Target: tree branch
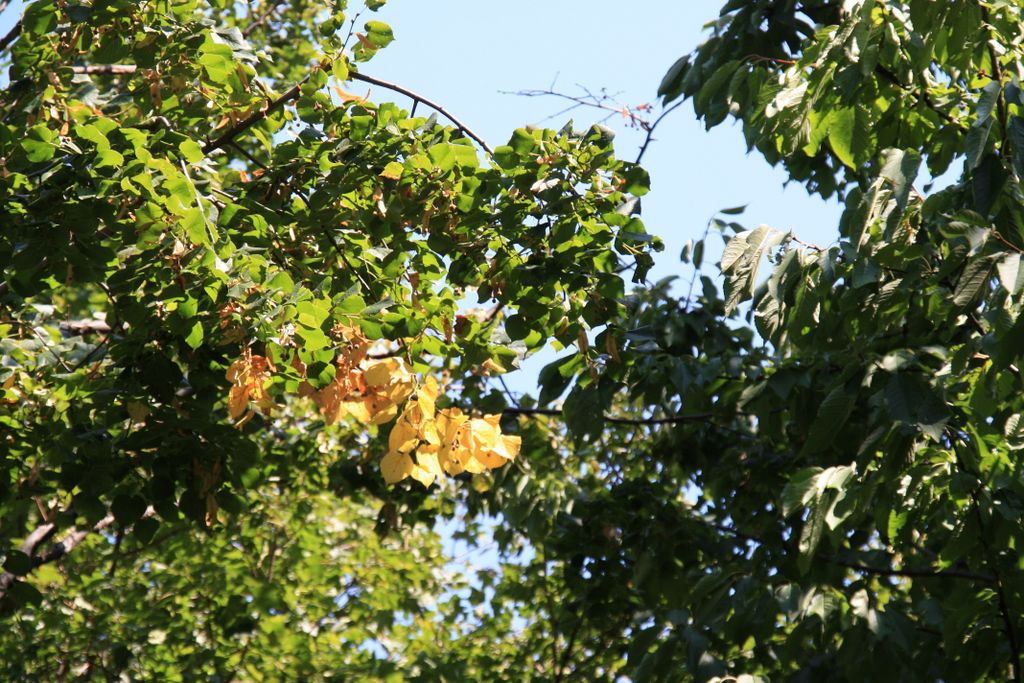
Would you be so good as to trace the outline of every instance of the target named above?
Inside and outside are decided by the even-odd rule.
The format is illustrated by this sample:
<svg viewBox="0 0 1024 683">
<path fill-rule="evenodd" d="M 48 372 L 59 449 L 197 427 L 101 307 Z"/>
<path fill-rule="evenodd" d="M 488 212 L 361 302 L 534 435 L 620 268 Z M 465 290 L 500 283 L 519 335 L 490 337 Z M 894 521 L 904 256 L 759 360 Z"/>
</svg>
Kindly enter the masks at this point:
<svg viewBox="0 0 1024 683">
<path fill-rule="evenodd" d="M 78 74 L 95 75 L 134 74 L 137 70 L 136 65 L 128 64 L 102 64 L 98 65 L 79 65 L 71 67 L 73 73 Z"/>
<path fill-rule="evenodd" d="M 915 90 L 901 82 L 895 74 L 883 65 L 879 64 L 874 68 L 876 72 L 890 82 L 905 92 L 921 102 L 936 113 L 944 120 L 960 129 L 962 131 L 967 131 L 968 127 L 963 123 L 955 118 L 950 114 L 940 109 L 931 99 L 924 88 L 919 91 Z"/>
<path fill-rule="evenodd" d="M 267 10 L 248 25 L 242 32 L 243 37 L 248 37 L 256 29 L 265 24 L 272 14 L 277 10 L 281 3 L 279 2 L 271 2 Z"/>
<path fill-rule="evenodd" d="M 709 421 L 718 415 L 709 413 L 697 413 L 671 416 L 659 418 L 635 418 L 608 416 L 603 416 L 604 421 L 613 424 L 636 425 L 648 425 L 671 424 L 700 421 Z M 520 415 L 531 416 L 538 415 L 558 417 L 563 417 L 563 411 L 558 409 L 509 407 L 503 410 L 504 415 Z M 736 414 L 742 416 L 742 412 Z"/>
<path fill-rule="evenodd" d="M 477 143 L 489 156 L 493 156 L 493 150 L 484 140 L 453 115 L 440 105 L 416 93 L 396 84 L 385 81 L 359 73 L 350 73 L 350 79 L 367 83 L 395 91 L 408 97 L 433 109 L 443 116 L 459 130 L 468 137 Z"/>
<path fill-rule="evenodd" d="M 260 109 L 228 129 L 218 137 L 207 142 L 203 148 L 204 153 L 209 153 L 230 144 L 237 136 L 292 100 L 297 99 L 302 84 L 308 80 L 308 75 L 283 94 Z M 476 133 L 441 105 L 399 85 L 360 73 L 350 73 L 350 79 L 371 84 L 397 92 L 429 107 L 443 116 L 460 131 L 479 145 L 489 156 L 493 156 L 493 149 Z M 124 64 L 111 64 L 109 65 L 88 65 L 71 67 L 74 73 L 85 74 L 133 74 L 137 69 L 136 65 Z M 326 68 L 327 63 L 321 63 L 318 68 Z"/>
<path fill-rule="evenodd" d="M 1012 659 L 1010 663 L 1011 679 L 1017 683 L 1022 682 L 1022 672 L 1020 667 L 1021 655 L 1021 648 L 1012 616 L 1007 599 L 1003 581 L 1000 575 L 995 558 L 986 539 L 986 531 L 981 514 L 977 493 L 973 491 L 972 496 L 974 513 L 979 529 L 978 537 L 994 576 L 993 582 L 995 586 L 1000 615 L 1004 625 L 1004 629 L 1009 643 Z"/>
<path fill-rule="evenodd" d="M 11 29 L 0 41 L 0 52 L 5 49 L 17 38 L 21 31 L 22 26 L 22 22 L 19 20 Z"/>
<path fill-rule="evenodd" d="M 653 135 L 656 128 L 667 116 L 683 104 L 685 100 L 681 100 L 662 112 L 646 129 L 646 136 L 642 145 L 634 162 L 639 164 L 643 157 L 649 145 L 654 140 Z"/>
<path fill-rule="evenodd" d="M 249 116 L 229 128 L 218 137 L 208 142 L 203 146 L 202 150 L 206 155 L 223 147 L 234 140 L 234 138 L 254 125 L 265 119 L 272 113 L 298 97 L 301 86 L 308 80 L 309 74 L 283 94 Z M 316 68 L 323 68 L 323 63 Z"/>
<path fill-rule="evenodd" d="M 906 568 L 876 567 L 846 560 L 833 556 L 817 555 L 822 560 L 863 574 L 909 578 L 939 578 L 960 579 L 999 584 L 996 576 L 972 572 L 967 570 L 953 569 L 938 570 L 933 568 L 926 568 L 914 569 Z M 744 541 L 755 543 L 759 545 L 767 545 L 762 539 L 737 529 L 731 526 L 704 519 L 698 518 L 700 522 L 716 530 L 724 532 Z"/>
<path fill-rule="evenodd" d="M 995 577 L 965 570 L 951 569 L 940 570 L 932 569 L 903 569 L 876 567 L 834 558 L 826 558 L 832 563 L 864 574 L 910 578 L 950 578 L 963 579 L 988 583 L 995 583 Z"/>
<path fill-rule="evenodd" d="M 72 528 L 61 541 L 52 545 L 43 553 L 37 555 L 33 552 L 40 542 L 54 532 L 55 525 L 51 523 L 44 524 L 29 534 L 22 546 L 22 551 L 31 556 L 32 569 L 57 561 L 69 553 L 83 541 L 90 533 L 99 532 L 111 525 L 114 521 L 113 515 L 109 514 L 89 529 L 78 529 Z M 19 578 L 10 572 L 4 572 L 0 577 L 0 600 L 4 599 L 8 589 Z"/>
<path fill-rule="evenodd" d="M 997 113 L 1000 130 L 1000 148 L 1003 154 L 1008 158 L 1009 154 L 1006 148 L 1008 139 L 1007 126 L 1007 107 L 1002 86 L 1003 74 L 997 51 L 993 39 L 989 39 L 987 43 L 988 54 L 992 65 L 992 78 L 998 83 L 1000 88 L 997 97 Z M 984 3 L 979 3 L 980 12 L 986 28 L 991 35 L 993 29 L 988 10 Z"/>
</svg>

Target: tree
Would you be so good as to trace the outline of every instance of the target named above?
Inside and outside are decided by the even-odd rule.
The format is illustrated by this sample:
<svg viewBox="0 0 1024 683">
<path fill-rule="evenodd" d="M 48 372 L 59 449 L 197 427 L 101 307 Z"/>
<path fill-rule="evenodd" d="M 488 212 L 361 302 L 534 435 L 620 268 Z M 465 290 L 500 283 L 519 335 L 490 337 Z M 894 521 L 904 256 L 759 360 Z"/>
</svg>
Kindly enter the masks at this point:
<svg viewBox="0 0 1024 683">
<path fill-rule="evenodd" d="M 388 25 L 359 17 L 384 3 L 371 0 L 348 17 L 345 3 L 30 3 L 0 46 L 11 75 L 0 99 L 0 193 L 2 212 L 0 310 L 3 453 L 0 606 L 12 623 L 4 638 L 9 677 L 229 677 L 273 667 L 322 675 L 331 670 L 382 676 L 397 664 L 375 654 L 421 595 L 440 593 L 442 562 L 425 560 L 438 540 L 428 529 L 410 529 L 377 547 L 365 510 L 375 502 L 380 535 L 452 509 L 423 490 L 443 477 L 485 472 L 515 460 L 522 445 L 514 416 L 502 421 L 503 398 L 492 379 L 553 339 L 568 346 L 617 315 L 625 292 L 618 257 L 628 255 L 641 279 L 656 243 L 634 213 L 648 178 L 639 166 L 615 160 L 606 129 L 517 130 L 507 145 L 492 149 L 441 105 L 363 72 L 364 65 L 393 39 Z M 428 117 L 348 94 L 350 81 L 368 82 L 410 96 Z M 324 619 L 333 619 L 329 641 L 304 642 Z M 380 579 L 412 582 L 408 591 L 385 597 Z M 350 650 L 317 658 L 333 642 Z"/>
<path fill-rule="evenodd" d="M 331 98 L 322 55 L 343 48 L 334 23 L 283 8 L 232 19 L 245 39 L 201 21 L 205 7 L 141 13 L 113 32 L 104 9 L 31 5 L 11 49 L 15 77 L 5 96 L 5 293 L 9 482 L 3 492 L 9 630 L 1 637 L 11 675 L 177 677 L 458 680 L 1021 679 L 1022 577 L 1021 383 L 1022 126 L 1020 7 L 1006 2 L 760 0 L 726 4 L 707 41 L 668 70 L 660 90 L 666 104 L 685 96 L 709 126 L 737 118 L 749 145 L 814 193 L 842 196 L 846 207 L 835 244 L 817 246 L 767 226 L 748 231 L 727 211 L 709 226 L 725 238 L 723 292 L 703 270 L 704 239 L 682 254 L 696 270 L 688 286 L 643 282 L 651 239 L 633 214 L 646 177 L 639 168 L 613 160 L 606 133 L 518 131 L 481 166 L 458 122 L 455 130 L 346 96 L 345 79 L 372 79 L 341 57 Z M 542 371 L 537 399 L 492 391 L 488 376 L 552 338 L 576 350 Z M 429 522 L 439 516 L 467 520 L 454 536 L 478 551 L 495 544 L 498 558 L 453 582 Z M 431 455 L 454 471 L 500 465 L 487 474 L 428 489 Z M 388 29 L 370 22 L 351 55 L 359 60 L 387 42 Z M 620 257 L 637 258 L 637 291 L 624 296 Z M 456 319 L 469 286 L 494 306 Z M 287 98 L 250 93 L 257 65 Z M 41 537 L 73 525 L 65 545 L 47 549 Z M 317 29 L 322 49 L 303 42 Z"/>
</svg>

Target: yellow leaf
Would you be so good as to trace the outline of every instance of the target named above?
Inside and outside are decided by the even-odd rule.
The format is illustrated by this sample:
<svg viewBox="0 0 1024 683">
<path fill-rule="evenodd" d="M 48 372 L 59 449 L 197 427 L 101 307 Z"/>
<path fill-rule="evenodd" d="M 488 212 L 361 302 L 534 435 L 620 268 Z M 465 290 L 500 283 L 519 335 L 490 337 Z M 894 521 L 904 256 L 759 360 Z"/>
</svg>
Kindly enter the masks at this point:
<svg viewBox="0 0 1024 683">
<path fill-rule="evenodd" d="M 389 450 L 407 453 L 413 450 L 419 442 L 418 435 L 418 429 L 416 425 L 411 423 L 404 415 L 398 420 L 392 430 L 389 436 Z"/>
<path fill-rule="evenodd" d="M 368 387 L 379 387 L 399 383 L 412 383 L 412 377 L 411 370 L 403 359 L 391 357 L 392 358 L 374 359 L 366 361 L 364 369 L 364 381 Z"/>
<path fill-rule="evenodd" d="M 483 469 L 478 470 L 470 469 L 471 465 L 467 463 L 466 469 L 473 472 L 482 471 L 485 469 L 495 469 L 503 466 L 509 461 L 507 459 L 493 451 L 479 452 L 473 454 L 472 462 L 474 463 L 473 467 L 478 466 Z"/>
<path fill-rule="evenodd" d="M 273 406 L 273 400 L 265 390 L 270 381 L 270 373 L 273 369 L 271 362 L 267 358 L 246 352 L 245 356 L 232 364 L 227 370 L 226 377 L 232 384 L 228 398 L 229 415 L 234 419 L 241 417 L 247 410 L 250 399 L 259 408 L 264 411 L 269 411 Z"/>
<path fill-rule="evenodd" d="M 248 393 L 245 386 L 239 385 L 235 385 L 230 388 L 228 402 L 229 414 L 232 419 L 237 419 L 247 410 L 248 402 Z"/>
<path fill-rule="evenodd" d="M 471 453 L 462 463 L 464 471 L 474 474 L 479 474 L 484 472 L 488 469 L 488 465 L 486 463 L 486 454 Z"/>
<path fill-rule="evenodd" d="M 440 477 L 444 475 L 436 452 L 426 452 L 419 450 L 416 455 L 416 461 L 419 467 L 433 476 Z"/>
<path fill-rule="evenodd" d="M 621 357 L 619 353 L 618 346 L 615 338 L 610 330 L 606 332 L 605 343 L 606 351 L 615 363 L 621 362 Z"/>
<path fill-rule="evenodd" d="M 344 401 L 342 404 L 348 414 L 352 415 L 357 420 L 364 423 L 371 423 L 371 414 L 362 400 L 357 400 L 355 401 Z"/>
<path fill-rule="evenodd" d="M 498 424 L 499 416 L 495 415 L 484 418 L 474 418 L 467 423 L 468 431 L 466 435 L 466 446 L 475 453 L 492 450 L 497 443 L 500 435 L 500 429 Z"/>
<path fill-rule="evenodd" d="M 419 438 L 423 441 L 434 446 L 439 446 L 441 443 L 441 439 L 438 433 L 437 423 L 432 419 L 428 420 L 424 420 L 419 427 Z"/>
<path fill-rule="evenodd" d="M 314 395 L 314 399 L 319 406 L 326 423 L 329 425 L 333 424 L 348 413 L 347 409 L 343 402 L 342 389 L 340 382 L 332 382 Z"/>
<path fill-rule="evenodd" d="M 369 93 L 365 96 L 360 96 L 349 93 L 336 86 L 332 86 L 333 89 L 343 103 L 348 102 L 352 102 L 361 103 L 367 100 Z"/>
<path fill-rule="evenodd" d="M 492 359 L 487 359 L 482 365 L 481 367 L 485 374 L 501 374 L 506 372 L 506 369 Z"/>
<path fill-rule="evenodd" d="M 381 459 L 381 470 L 386 483 L 391 484 L 397 483 L 403 480 L 412 474 L 414 468 L 419 469 L 414 464 L 411 457 L 407 454 L 395 452 L 390 452 Z"/>
<path fill-rule="evenodd" d="M 410 475 L 425 487 L 429 487 L 435 479 L 435 475 L 418 466 L 414 466 L 410 474 Z"/>
<path fill-rule="evenodd" d="M 414 392 L 414 386 L 412 382 L 397 383 L 388 388 L 388 390 L 383 394 L 391 401 L 397 404 L 406 400 Z"/>
<path fill-rule="evenodd" d="M 465 464 L 470 456 L 469 452 L 463 448 L 443 448 L 438 452 L 439 461 L 445 472 L 453 476 L 460 474 L 466 469 Z"/>
<path fill-rule="evenodd" d="M 502 435 L 497 446 L 493 451 L 507 460 L 514 460 L 518 455 L 521 448 L 521 437 L 517 436 Z"/>
<path fill-rule="evenodd" d="M 428 376 L 423 385 L 417 391 L 417 400 L 424 416 L 433 416 L 436 409 L 436 400 L 439 393 L 439 387 L 435 377 Z"/>
</svg>

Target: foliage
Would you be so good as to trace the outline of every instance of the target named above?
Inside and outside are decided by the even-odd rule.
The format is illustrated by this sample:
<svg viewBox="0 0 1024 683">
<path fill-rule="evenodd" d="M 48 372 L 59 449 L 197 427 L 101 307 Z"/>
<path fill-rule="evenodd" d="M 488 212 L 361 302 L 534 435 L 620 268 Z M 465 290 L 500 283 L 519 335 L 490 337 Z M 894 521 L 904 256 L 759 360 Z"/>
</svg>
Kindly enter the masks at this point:
<svg viewBox="0 0 1024 683">
<path fill-rule="evenodd" d="M 10 51 L 13 81 L 3 95 L 3 382 L 5 607 L 10 627 L 0 639 L 9 677 L 261 680 L 818 680 L 1020 680 L 1024 599 L 1021 395 L 1024 103 L 1016 2 L 759 0 L 726 4 L 707 41 L 668 70 L 660 89 L 667 102 L 685 96 L 709 127 L 737 118 L 749 145 L 811 191 L 846 201 L 835 244 L 817 246 L 767 226 L 747 231 L 728 210 L 710 225 L 725 238 L 722 292 L 703 270 L 704 240 L 683 252 L 695 273 L 689 285 L 644 282 L 655 241 L 633 214 L 647 176 L 613 157 L 607 132 L 519 130 L 481 163 L 472 132 L 349 96 L 343 87 L 392 36 L 389 27 L 369 21 L 347 51 L 341 7 L 30 5 Z M 551 340 L 572 351 L 540 372 L 537 398 L 504 396 L 492 378 Z M 460 573 L 448 541 L 484 559 Z M 635 258 L 637 291 L 625 295 L 621 257 Z M 471 291 L 489 308 L 464 310 Z"/>
</svg>

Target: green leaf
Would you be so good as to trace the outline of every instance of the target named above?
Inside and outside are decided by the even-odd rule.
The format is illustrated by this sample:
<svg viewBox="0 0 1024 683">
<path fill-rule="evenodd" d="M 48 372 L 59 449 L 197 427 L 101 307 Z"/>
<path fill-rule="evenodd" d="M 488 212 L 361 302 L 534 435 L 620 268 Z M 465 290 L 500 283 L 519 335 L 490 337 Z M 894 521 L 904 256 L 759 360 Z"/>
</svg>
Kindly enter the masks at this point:
<svg viewBox="0 0 1024 683">
<path fill-rule="evenodd" d="M 563 415 L 567 427 L 578 442 L 585 437 L 596 438 L 600 435 L 604 427 L 604 403 L 598 390 L 593 386 L 582 387 L 577 385 L 570 393 L 566 399 L 563 408 Z"/>
<path fill-rule="evenodd" d="M 1010 253 L 999 260 L 996 266 L 1000 283 L 1009 294 L 1013 295 L 1020 291 L 1021 287 L 1024 286 L 1024 269 L 1021 268 L 1021 255 L 1016 253 Z"/>
<path fill-rule="evenodd" d="M 147 505 L 146 501 L 142 497 L 132 494 L 120 494 L 114 498 L 111 504 L 111 511 L 118 523 L 122 526 L 130 525 L 140 519 L 146 510 Z"/>
<path fill-rule="evenodd" d="M 857 165 L 853 150 L 855 142 L 856 126 L 856 109 L 851 106 L 833 110 L 828 121 L 828 141 L 833 151 L 843 164 L 852 169 L 856 169 Z"/>
<path fill-rule="evenodd" d="M 38 124 L 30 129 L 20 144 L 25 151 L 29 161 L 35 163 L 47 161 L 55 156 L 57 135 L 43 124 Z"/>
<path fill-rule="evenodd" d="M 195 140 L 190 139 L 186 139 L 179 144 L 179 149 L 186 161 L 193 164 L 201 162 L 205 157 L 201 147 Z"/>
<path fill-rule="evenodd" d="M 197 349 L 202 345 L 204 338 L 204 331 L 202 325 L 199 321 L 195 321 L 192 325 L 185 339 L 186 343 L 193 349 Z"/>
<path fill-rule="evenodd" d="M 973 304 L 988 286 L 992 274 L 993 264 L 992 258 L 988 256 L 977 256 L 968 261 L 956 285 L 953 298 L 954 304 L 960 307 L 967 307 Z"/>
<path fill-rule="evenodd" d="M 234 54 L 230 46 L 223 43 L 217 43 L 208 39 L 201 47 L 198 62 L 204 69 L 210 81 L 214 83 L 225 83 L 234 73 L 235 69 Z"/>
<path fill-rule="evenodd" d="M 1001 92 L 1001 84 L 997 81 L 992 81 L 982 88 L 981 94 L 978 100 L 976 111 L 976 117 L 972 124 L 973 127 L 979 127 L 990 125 L 990 119 L 998 101 L 999 96 Z"/>
<path fill-rule="evenodd" d="M 378 48 L 383 48 L 390 44 L 394 39 L 394 35 L 392 29 L 388 24 L 374 20 L 366 22 L 365 27 L 367 38 Z"/>
<path fill-rule="evenodd" d="M 788 518 L 812 499 L 817 490 L 817 485 L 822 469 L 818 467 L 811 467 L 799 471 L 792 475 L 781 493 L 781 506 L 783 515 Z"/>
<path fill-rule="evenodd" d="M 933 387 L 917 376 L 902 372 L 893 375 L 885 387 L 884 394 L 886 405 L 892 418 L 900 422 L 917 427 L 936 440 L 940 439 L 946 422 L 949 417 L 949 411 L 945 403 Z"/>
<path fill-rule="evenodd" d="M 578 355 L 574 354 L 564 357 L 545 366 L 538 375 L 538 382 L 541 387 L 541 391 L 538 398 L 538 404 L 543 406 L 549 403 L 560 395 L 569 385 L 581 361 Z"/>
<path fill-rule="evenodd" d="M 679 97 L 682 93 L 682 87 L 683 81 L 690 67 L 690 57 L 687 55 L 680 58 L 669 68 L 658 87 L 657 95 L 664 98 L 664 103 L 666 104 Z"/>
<path fill-rule="evenodd" d="M 798 566 L 802 573 L 806 573 L 809 569 L 821 540 L 825 526 L 825 522 L 827 510 L 827 504 L 822 498 L 816 498 L 810 508 L 809 515 L 802 527 L 798 543 Z"/>
<path fill-rule="evenodd" d="M 833 388 L 821 403 L 801 451 L 802 456 L 813 456 L 830 445 L 851 414 L 857 397 L 856 392 L 849 390 L 845 383 Z"/>
<path fill-rule="evenodd" d="M 24 576 L 30 573 L 33 568 L 32 558 L 26 554 L 18 550 L 11 549 L 7 552 L 3 567 L 6 571 L 17 576 Z"/>
</svg>

